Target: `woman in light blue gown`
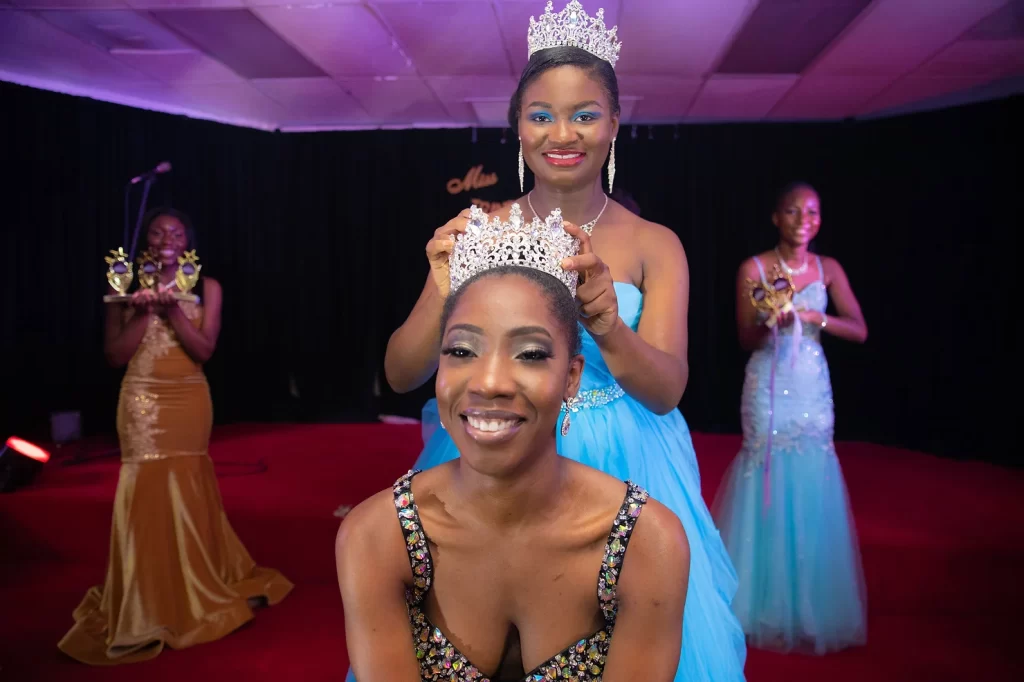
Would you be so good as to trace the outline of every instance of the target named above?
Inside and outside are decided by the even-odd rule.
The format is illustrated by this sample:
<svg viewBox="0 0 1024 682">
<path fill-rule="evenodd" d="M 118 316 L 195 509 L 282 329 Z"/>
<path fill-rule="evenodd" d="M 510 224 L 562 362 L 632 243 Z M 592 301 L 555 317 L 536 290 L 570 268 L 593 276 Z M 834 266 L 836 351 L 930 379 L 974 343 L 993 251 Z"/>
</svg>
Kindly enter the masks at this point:
<svg viewBox="0 0 1024 682">
<path fill-rule="evenodd" d="M 601 184 L 604 161 L 609 160 L 609 186 L 614 177 L 614 140 L 618 130 L 618 86 L 609 56 L 614 35 L 595 33 L 594 54 L 581 48 L 560 46 L 533 50 L 510 105 L 509 124 L 519 132 L 522 160 L 534 173 L 535 187 L 519 201 L 527 221 L 559 207 L 566 221 L 590 233 L 594 253 L 562 265 L 582 274 L 578 294 L 586 362 L 578 400 L 568 407 L 572 425 L 568 435 L 559 438 L 559 453 L 622 479 L 635 481 L 680 517 L 691 545 L 691 563 L 683 627 L 683 648 L 675 680 L 726 682 L 742 681 L 746 651 L 743 633 L 729 605 L 736 588 L 736 575 L 701 493 L 698 467 L 688 427 L 677 407 L 687 381 L 688 266 L 679 238 L 667 228 L 643 220 L 607 197 Z M 393 390 L 405 392 L 423 385 L 434 373 L 439 351 L 441 310 L 448 291 L 448 255 L 453 243 L 449 235 L 466 229 L 467 210 L 435 232 L 426 249 L 432 272 L 411 314 L 390 339 L 385 360 L 386 375 Z M 439 428 L 436 403 L 430 400 L 423 412 L 425 447 L 414 468 L 426 469 L 460 455 L 447 432 Z M 508 221 L 509 207 L 497 215 Z M 566 22 L 574 2 L 561 15 Z M 450 415 L 450 423 L 460 424 L 458 415 Z M 544 45 L 543 34 L 531 46 Z M 591 26 L 585 15 L 579 24 Z"/>
<path fill-rule="evenodd" d="M 860 343 L 867 338 L 867 327 L 845 273 L 837 261 L 808 253 L 808 245 L 820 229 L 820 205 L 817 193 L 806 183 L 793 183 L 782 192 L 772 217 L 781 237 L 776 249 L 750 258 L 740 268 L 737 283 L 737 318 L 741 345 L 753 351 L 747 366 L 741 404 L 744 441 L 715 498 L 713 512 L 740 579 L 733 607 L 752 647 L 820 654 L 866 643 L 866 596 L 858 544 L 841 468 L 833 444 L 834 413 L 829 371 L 820 340 L 822 332 Z M 782 315 L 772 330 L 765 323 L 767 315 L 756 311 L 750 299 L 751 281 L 769 289 L 779 275 L 789 275 L 795 287 L 794 311 Z M 837 314 L 825 314 L 830 293 Z"/>
</svg>

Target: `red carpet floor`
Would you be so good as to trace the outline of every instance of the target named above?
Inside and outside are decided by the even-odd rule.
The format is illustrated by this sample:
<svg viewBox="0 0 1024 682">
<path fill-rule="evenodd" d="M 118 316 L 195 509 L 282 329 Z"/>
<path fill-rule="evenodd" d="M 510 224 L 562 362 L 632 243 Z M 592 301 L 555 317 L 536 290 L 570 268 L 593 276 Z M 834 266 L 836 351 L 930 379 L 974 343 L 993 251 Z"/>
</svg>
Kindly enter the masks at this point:
<svg viewBox="0 0 1024 682">
<path fill-rule="evenodd" d="M 235 528 L 258 562 L 280 569 L 298 586 L 281 605 L 259 612 L 255 621 L 223 640 L 181 651 L 166 650 L 154 661 L 128 666 L 92 669 L 65 658 L 54 646 L 71 624 L 71 612 L 90 585 L 102 582 L 118 463 L 114 457 L 68 467 L 56 456 L 32 487 L 0 497 L 0 680 L 195 682 L 230 680 L 341 681 L 347 666 L 342 608 L 335 579 L 333 545 L 339 505 L 352 505 L 388 485 L 412 464 L 420 446 L 418 427 L 375 424 L 232 427 L 218 430 L 211 448 L 227 512 Z M 859 531 L 869 593 L 869 645 L 824 658 L 749 652 L 746 677 L 753 682 L 861 682 L 869 680 L 990 682 L 1022 678 L 1015 616 L 1024 612 L 1024 473 L 982 464 L 957 462 L 890 448 L 854 443 L 839 446 Z M 710 499 L 739 443 L 737 436 L 696 436 L 706 499 Z"/>
</svg>

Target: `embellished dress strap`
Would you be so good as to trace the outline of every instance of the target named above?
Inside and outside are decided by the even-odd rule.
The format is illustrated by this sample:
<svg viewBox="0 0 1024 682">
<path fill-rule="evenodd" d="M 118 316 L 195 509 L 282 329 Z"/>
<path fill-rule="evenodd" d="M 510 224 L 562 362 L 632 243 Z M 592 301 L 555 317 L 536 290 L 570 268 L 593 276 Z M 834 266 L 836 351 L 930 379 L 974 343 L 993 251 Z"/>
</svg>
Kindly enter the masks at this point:
<svg viewBox="0 0 1024 682">
<path fill-rule="evenodd" d="M 598 598 L 605 620 L 609 623 L 614 623 L 618 608 L 617 590 L 618 582 L 628 543 L 641 512 L 649 497 L 648 492 L 630 481 L 626 481 L 627 490 L 625 498 L 613 522 L 599 576 L 598 587 Z"/>
<path fill-rule="evenodd" d="M 412 606 L 417 606 L 424 598 L 432 585 L 432 561 L 418 511 L 411 488 L 411 480 L 419 471 L 412 470 L 397 480 L 393 487 L 394 500 L 413 574 L 413 584 L 407 591 L 407 601 Z"/>
<path fill-rule="evenodd" d="M 767 284 L 766 274 L 762 263 L 758 256 L 753 256 L 753 259 L 756 265 L 760 275 L 762 283 Z"/>
</svg>

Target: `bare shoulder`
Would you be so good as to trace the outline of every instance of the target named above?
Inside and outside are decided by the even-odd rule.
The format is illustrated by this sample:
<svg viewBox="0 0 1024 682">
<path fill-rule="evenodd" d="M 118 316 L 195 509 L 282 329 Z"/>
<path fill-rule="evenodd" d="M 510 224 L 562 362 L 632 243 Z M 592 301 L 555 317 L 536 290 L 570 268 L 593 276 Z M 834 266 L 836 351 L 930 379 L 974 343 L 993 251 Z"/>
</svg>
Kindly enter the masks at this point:
<svg viewBox="0 0 1024 682">
<path fill-rule="evenodd" d="M 346 515 L 337 533 L 335 546 L 336 556 L 340 563 L 346 557 L 383 557 L 393 554 L 400 554 L 403 550 L 403 541 L 395 509 L 393 489 L 389 488 L 373 495 L 359 504 Z"/>
<path fill-rule="evenodd" d="M 635 526 L 632 543 L 639 544 L 639 553 L 649 557 L 674 556 L 678 558 L 689 555 L 688 539 L 684 528 L 678 516 L 658 500 L 649 497 Z"/>
<path fill-rule="evenodd" d="M 818 255 L 821 261 L 822 266 L 826 273 L 835 272 L 841 272 L 844 270 L 838 260 L 830 256 Z"/>
<path fill-rule="evenodd" d="M 738 272 L 738 276 L 756 280 L 760 280 L 760 272 L 758 268 L 756 259 L 760 259 L 763 263 L 766 255 L 762 253 L 745 259 L 740 265 Z"/>
<path fill-rule="evenodd" d="M 691 555 L 689 541 L 683 525 L 675 513 L 653 498 L 648 498 L 641 511 L 630 536 L 619 588 L 624 598 L 654 604 L 678 598 L 681 605 L 685 598 L 686 586 L 688 581 Z"/>
<path fill-rule="evenodd" d="M 633 535 L 639 535 L 641 545 L 648 545 L 649 555 L 656 556 L 673 547 L 684 549 L 688 547 L 685 531 L 677 516 L 663 504 L 648 495 Z M 573 461 L 579 484 L 587 490 L 587 499 L 602 501 L 602 505 L 618 510 L 624 502 L 628 489 L 624 482 L 605 473 L 582 464 Z M 641 549 L 639 553 L 648 553 Z"/>
<path fill-rule="evenodd" d="M 218 309 L 223 301 L 223 291 L 219 281 L 211 277 L 202 277 L 202 295 L 203 301 L 200 303 L 205 307 L 210 307 L 211 305 Z"/>
<path fill-rule="evenodd" d="M 203 279 L 204 292 L 215 292 L 218 294 L 222 294 L 222 287 L 218 280 L 212 277 L 204 276 Z"/>
<path fill-rule="evenodd" d="M 821 261 L 825 281 L 828 285 L 837 280 L 844 280 L 846 276 L 843 268 L 837 259 L 828 256 L 818 255 Z"/>
<path fill-rule="evenodd" d="M 669 228 L 661 224 L 646 220 L 630 213 L 633 231 L 636 239 L 644 246 L 646 251 L 660 255 L 668 255 L 685 259 L 684 248 L 677 234 Z"/>
<path fill-rule="evenodd" d="M 576 485 L 586 491 L 584 499 L 601 501 L 602 505 L 617 510 L 621 505 L 626 494 L 626 486 L 622 481 L 599 470 L 569 459 L 569 463 Z"/>
</svg>

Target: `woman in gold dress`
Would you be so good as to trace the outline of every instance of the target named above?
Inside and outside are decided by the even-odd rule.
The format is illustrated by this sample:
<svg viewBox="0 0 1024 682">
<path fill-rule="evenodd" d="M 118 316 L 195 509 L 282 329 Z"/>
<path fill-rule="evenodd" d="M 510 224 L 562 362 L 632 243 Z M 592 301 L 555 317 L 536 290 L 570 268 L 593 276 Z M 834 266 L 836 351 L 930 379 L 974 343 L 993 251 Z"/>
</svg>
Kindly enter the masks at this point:
<svg viewBox="0 0 1024 682">
<path fill-rule="evenodd" d="M 92 587 L 74 613 L 75 624 L 57 646 L 80 662 L 101 666 L 153 659 L 166 646 L 178 649 L 219 639 L 252 619 L 254 606 L 278 603 L 294 586 L 276 570 L 257 567 L 225 516 L 213 466 L 207 452 L 212 422 L 212 401 L 202 366 L 215 351 L 221 320 L 222 289 L 217 281 L 205 276 L 199 282 L 200 303 L 180 302 L 173 297 L 178 258 L 188 247 L 191 231 L 187 216 L 171 209 L 152 212 L 145 223 L 149 250 L 162 262 L 159 291 L 139 290 L 128 304 L 108 303 L 104 348 L 108 361 L 117 368 L 128 364 L 119 396 L 117 425 L 122 461 L 114 505 L 107 574 L 104 585 Z"/>
</svg>

